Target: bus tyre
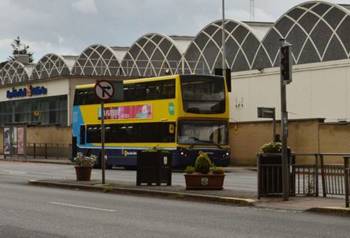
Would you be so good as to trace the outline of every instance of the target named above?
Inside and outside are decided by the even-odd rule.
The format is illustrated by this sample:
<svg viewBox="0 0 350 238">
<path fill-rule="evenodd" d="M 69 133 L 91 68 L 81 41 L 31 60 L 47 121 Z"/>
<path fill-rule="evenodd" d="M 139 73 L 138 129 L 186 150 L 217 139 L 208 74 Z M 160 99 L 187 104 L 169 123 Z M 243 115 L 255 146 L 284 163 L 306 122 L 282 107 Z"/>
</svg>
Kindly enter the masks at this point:
<svg viewBox="0 0 350 238">
<path fill-rule="evenodd" d="M 100 156 L 98 156 L 94 165 L 93 168 L 97 169 L 101 169 L 101 161 Z"/>
</svg>

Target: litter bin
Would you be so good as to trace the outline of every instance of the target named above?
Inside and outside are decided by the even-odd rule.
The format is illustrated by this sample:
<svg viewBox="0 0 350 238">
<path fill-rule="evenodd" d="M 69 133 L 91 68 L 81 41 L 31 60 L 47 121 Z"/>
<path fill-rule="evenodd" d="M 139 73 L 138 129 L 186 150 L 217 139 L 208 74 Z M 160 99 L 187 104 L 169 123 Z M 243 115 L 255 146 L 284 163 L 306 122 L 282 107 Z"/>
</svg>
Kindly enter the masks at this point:
<svg viewBox="0 0 350 238">
<path fill-rule="evenodd" d="M 282 158 L 281 154 L 277 153 L 262 153 L 258 155 L 257 159 L 258 171 L 258 198 L 265 196 L 283 196 L 282 164 Z M 288 163 L 289 161 L 288 167 L 290 190 L 290 195 L 294 195 L 294 180 L 290 168 L 293 161 L 293 157 L 289 151 L 288 154 Z"/>
<path fill-rule="evenodd" d="M 151 185 L 155 184 L 159 187 L 162 183 L 166 183 L 169 187 L 171 184 L 172 171 L 171 162 L 171 153 L 166 151 L 142 151 L 138 153 L 137 160 L 137 182 L 136 180 L 137 187 L 143 183 L 147 183 L 147 185 Z"/>
</svg>

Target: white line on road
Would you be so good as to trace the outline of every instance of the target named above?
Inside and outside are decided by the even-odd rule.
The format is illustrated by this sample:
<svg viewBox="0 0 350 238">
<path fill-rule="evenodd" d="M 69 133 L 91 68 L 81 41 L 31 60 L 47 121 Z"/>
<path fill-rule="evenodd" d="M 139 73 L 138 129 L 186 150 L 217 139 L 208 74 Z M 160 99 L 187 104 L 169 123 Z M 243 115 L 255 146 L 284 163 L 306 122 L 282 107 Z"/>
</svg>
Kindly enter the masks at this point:
<svg viewBox="0 0 350 238">
<path fill-rule="evenodd" d="M 24 175 L 28 173 L 24 171 L 9 170 L 1 170 L 0 172 L 1 174 L 16 175 Z"/>
<path fill-rule="evenodd" d="M 85 206 L 73 204 L 57 202 L 49 202 L 49 204 L 55 205 L 68 207 L 81 208 L 85 209 L 101 211 L 110 212 L 116 212 L 116 210 L 110 209 L 106 209 L 94 207 Z"/>
</svg>

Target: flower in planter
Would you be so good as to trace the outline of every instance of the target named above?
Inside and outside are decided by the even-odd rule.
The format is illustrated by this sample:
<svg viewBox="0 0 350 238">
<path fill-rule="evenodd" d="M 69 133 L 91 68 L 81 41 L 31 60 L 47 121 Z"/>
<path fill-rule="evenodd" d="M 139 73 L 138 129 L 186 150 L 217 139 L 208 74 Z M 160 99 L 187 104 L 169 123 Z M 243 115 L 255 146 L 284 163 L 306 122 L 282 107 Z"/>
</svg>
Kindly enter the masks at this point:
<svg viewBox="0 0 350 238">
<path fill-rule="evenodd" d="M 95 163 L 97 158 L 96 156 L 92 154 L 93 155 L 87 156 L 83 155 L 83 154 L 84 153 L 78 152 L 76 157 L 75 157 L 73 161 L 76 166 L 79 167 L 93 167 L 93 166 Z"/>
</svg>

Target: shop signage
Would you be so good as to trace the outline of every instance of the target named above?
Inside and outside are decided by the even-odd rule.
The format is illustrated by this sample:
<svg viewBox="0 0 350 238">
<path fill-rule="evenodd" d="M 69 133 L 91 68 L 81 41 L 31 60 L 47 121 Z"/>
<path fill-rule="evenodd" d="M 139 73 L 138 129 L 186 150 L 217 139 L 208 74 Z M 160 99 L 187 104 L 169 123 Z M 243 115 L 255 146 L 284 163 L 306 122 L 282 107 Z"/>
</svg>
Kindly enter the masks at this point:
<svg viewBox="0 0 350 238">
<path fill-rule="evenodd" d="M 20 89 L 12 88 L 11 90 L 7 90 L 7 94 L 6 95 L 8 99 L 22 97 L 33 96 L 46 95 L 48 91 L 46 87 L 42 86 L 38 86 L 34 87 L 31 85 L 28 86 L 24 88 L 18 88 Z"/>
</svg>

